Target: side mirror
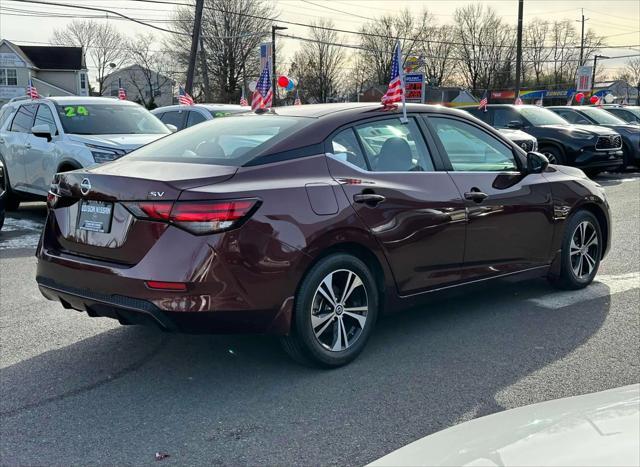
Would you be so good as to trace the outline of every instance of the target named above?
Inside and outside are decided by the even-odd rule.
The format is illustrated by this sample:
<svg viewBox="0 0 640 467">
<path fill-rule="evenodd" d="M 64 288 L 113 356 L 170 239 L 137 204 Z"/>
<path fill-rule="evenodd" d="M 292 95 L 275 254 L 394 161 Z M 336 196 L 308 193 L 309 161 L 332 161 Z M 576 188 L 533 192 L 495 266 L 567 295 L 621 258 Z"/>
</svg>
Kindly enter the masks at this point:
<svg viewBox="0 0 640 467">
<path fill-rule="evenodd" d="M 522 121 L 518 120 L 514 120 L 507 123 L 507 128 L 514 129 L 520 129 L 524 128 L 524 125 Z"/>
<path fill-rule="evenodd" d="M 549 162 L 546 156 L 540 153 L 536 152 L 527 152 L 527 174 L 538 174 L 544 172 L 548 166 Z"/>
<path fill-rule="evenodd" d="M 171 124 L 165 124 L 166 127 L 173 133 L 177 132 L 178 130 L 178 129 L 175 125 Z"/>
<path fill-rule="evenodd" d="M 31 132 L 34 136 L 44 138 L 46 138 L 49 143 L 52 139 L 52 136 L 50 127 L 48 125 L 44 124 L 38 124 L 40 125 L 36 125 L 31 128 Z"/>
</svg>

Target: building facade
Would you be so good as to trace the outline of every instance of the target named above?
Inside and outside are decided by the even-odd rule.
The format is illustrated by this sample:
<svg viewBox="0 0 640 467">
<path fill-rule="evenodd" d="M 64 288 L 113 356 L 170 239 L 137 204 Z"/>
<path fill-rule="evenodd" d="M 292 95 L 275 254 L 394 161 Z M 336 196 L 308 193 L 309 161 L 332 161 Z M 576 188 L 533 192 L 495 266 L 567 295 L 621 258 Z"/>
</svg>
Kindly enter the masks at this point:
<svg viewBox="0 0 640 467">
<path fill-rule="evenodd" d="M 127 95 L 127 99 L 148 107 L 160 107 L 174 104 L 174 81 L 161 73 L 141 67 L 140 65 L 131 65 L 109 74 L 105 79 L 103 87 L 103 96 L 110 97 L 117 97 L 120 84 L 125 90 Z M 154 105 L 150 105 L 152 101 Z"/>
<path fill-rule="evenodd" d="M 0 106 L 12 98 L 26 95 L 26 90 L 30 76 L 40 95 L 45 97 L 52 96 L 77 95 L 84 96 L 89 95 L 89 81 L 81 47 L 39 46 L 20 46 L 2 38 L 0 42 Z"/>
</svg>

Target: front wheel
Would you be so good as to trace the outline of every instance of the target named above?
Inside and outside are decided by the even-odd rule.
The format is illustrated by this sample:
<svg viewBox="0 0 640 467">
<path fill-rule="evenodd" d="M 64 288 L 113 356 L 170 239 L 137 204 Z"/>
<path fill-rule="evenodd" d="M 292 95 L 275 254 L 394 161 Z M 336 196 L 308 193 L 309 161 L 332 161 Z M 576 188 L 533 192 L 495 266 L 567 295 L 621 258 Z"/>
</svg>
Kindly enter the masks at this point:
<svg viewBox="0 0 640 467">
<path fill-rule="evenodd" d="M 601 228 L 598 221 L 594 215 L 587 211 L 577 211 L 569 220 L 565 232 L 562 245 L 560 275 L 551 278 L 552 283 L 562 289 L 582 289 L 591 283 L 597 273 L 600 263 L 603 245 Z"/>
<path fill-rule="evenodd" d="M 550 164 L 561 165 L 565 165 L 565 159 L 564 155 L 561 150 L 557 148 L 552 146 L 547 146 L 549 147 L 544 147 L 540 149 L 541 153 L 546 156 Z"/>
<path fill-rule="evenodd" d="M 377 317 L 379 304 L 379 295 L 375 280 L 367 265 L 356 257 L 346 254 L 333 254 L 322 259 L 307 273 L 300 286 L 296 296 L 291 334 L 283 337 L 281 341 L 286 352 L 297 361 L 304 364 L 327 367 L 336 367 L 344 365 L 354 360 L 363 349 L 371 334 Z"/>
</svg>

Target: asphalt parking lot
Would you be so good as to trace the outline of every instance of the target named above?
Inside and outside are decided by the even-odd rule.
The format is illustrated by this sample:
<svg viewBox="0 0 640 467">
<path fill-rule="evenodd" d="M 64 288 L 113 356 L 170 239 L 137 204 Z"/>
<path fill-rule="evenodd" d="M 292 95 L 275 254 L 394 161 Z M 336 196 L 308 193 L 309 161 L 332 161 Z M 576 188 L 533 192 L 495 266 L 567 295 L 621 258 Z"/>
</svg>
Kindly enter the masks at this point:
<svg viewBox="0 0 640 467">
<path fill-rule="evenodd" d="M 435 298 L 424 307 L 382 320 L 365 352 L 352 365 L 329 372 L 303 368 L 290 361 L 273 338 L 258 336 L 197 336 L 165 334 L 152 328 L 123 327 L 113 320 L 91 318 L 42 299 L 36 287 L 34 251 L 45 212 L 42 204 L 31 204 L 8 217 L 0 238 L 0 464 L 155 464 L 155 452 L 168 453 L 162 464 L 283 465 L 362 465 L 423 436 L 475 417 L 545 400 L 602 390 L 640 382 L 640 173 L 603 174 L 598 181 L 605 186 L 613 213 L 613 246 L 593 285 L 580 292 L 557 292 L 543 280 L 514 284 L 496 284 L 471 294 Z"/>
</svg>

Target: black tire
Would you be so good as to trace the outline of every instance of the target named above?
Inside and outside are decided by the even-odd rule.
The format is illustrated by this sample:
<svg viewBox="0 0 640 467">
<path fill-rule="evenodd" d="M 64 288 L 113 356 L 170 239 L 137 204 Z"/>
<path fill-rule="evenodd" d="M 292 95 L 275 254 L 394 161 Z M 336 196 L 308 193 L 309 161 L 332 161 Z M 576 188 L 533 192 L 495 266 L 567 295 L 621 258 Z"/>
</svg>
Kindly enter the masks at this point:
<svg viewBox="0 0 640 467">
<path fill-rule="evenodd" d="M 567 222 L 562 243 L 561 253 L 561 263 L 559 275 L 550 277 L 552 284 L 561 289 L 574 290 L 584 288 L 592 282 L 598 271 L 602 255 L 603 239 L 601 227 L 596 217 L 588 211 L 580 210 L 571 216 Z M 581 253 L 583 244 L 589 244 L 593 232 L 595 236 L 597 243 L 586 248 L 590 260 Z M 581 233 L 578 227 L 586 223 L 591 227 L 586 230 L 585 241 L 581 240 Z M 580 275 L 576 272 L 576 268 L 586 274 Z"/>
<path fill-rule="evenodd" d="M 4 191 L 4 207 L 6 211 L 16 211 L 19 207 L 21 200 L 20 198 L 11 188 L 9 177 L 7 170 L 6 165 L 4 165 L 4 176 L 2 180 L 0 180 L 0 192 Z"/>
<path fill-rule="evenodd" d="M 379 292 L 373 275 L 365 263 L 352 255 L 337 253 L 323 258 L 311 268 L 303 279 L 296 294 L 292 327 L 290 334 L 281 338 L 282 347 L 294 360 L 305 365 L 332 368 L 344 365 L 355 359 L 364 348 L 372 332 L 377 318 L 379 306 Z M 354 288 L 343 302 L 339 295 L 335 307 L 320 290 L 323 283 L 331 274 L 333 295 L 341 294 L 340 284 L 346 284 L 341 290 Z M 366 314 L 361 315 L 364 311 L 355 312 L 355 308 L 365 308 L 362 303 L 366 305 Z M 316 320 L 316 326 L 312 326 L 312 313 Z M 357 314 L 361 317 L 356 319 L 353 314 Z M 331 350 L 328 346 L 332 346 L 337 350 Z M 364 325 L 360 322 L 364 316 Z"/>
<path fill-rule="evenodd" d="M 540 148 L 540 152 L 548 158 L 550 164 L 563 165 L 566 163 L 565 157 L 563 152 L 559 149 L 553 146 L 548 146 Z"/>
<path fill-rule="evenodd" d="M 604 169 L 584 169 L 585 174 L 590 178 L 592 178 L 598 175 L 604 171 L 606 170 Z"/>
</svg>

